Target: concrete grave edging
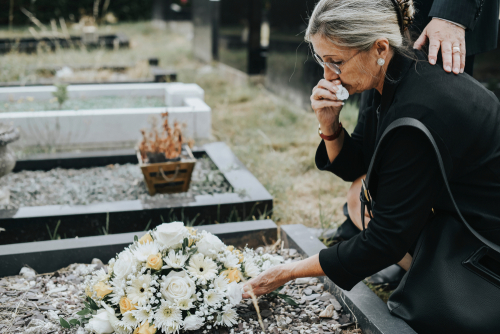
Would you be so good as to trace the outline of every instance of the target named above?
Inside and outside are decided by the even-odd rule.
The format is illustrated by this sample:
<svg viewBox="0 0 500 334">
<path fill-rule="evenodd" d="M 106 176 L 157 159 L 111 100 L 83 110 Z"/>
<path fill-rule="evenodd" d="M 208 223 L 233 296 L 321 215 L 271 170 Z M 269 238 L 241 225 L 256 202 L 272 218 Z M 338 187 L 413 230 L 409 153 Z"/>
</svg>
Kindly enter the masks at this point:
<svg viewBox="0 0 500 334">
<path fill-rule="evenodd" d="M 362 282 L 358 283 L 354 288 L 349 291 L 344 290 L 334 284 L 331 280 L 326 277 L 319 278 L 324 282 L 330 292 L 335 295 L 339 302 L 345 307 L 349 309 L 356 318 L 364 334 L 417 334 L 407 323 L 400 319 L 391 315 L 385 303 Z M 308 257 L 317 254 L 323 249 L 328 248 L 317 238 L 312 236 L 305 226 L 298 224 L 296 225 L 281 225 L 282 234 L 282 238 L 285 242 L 285 248 L 295 248 L 303 255 Z"/>
</svg>

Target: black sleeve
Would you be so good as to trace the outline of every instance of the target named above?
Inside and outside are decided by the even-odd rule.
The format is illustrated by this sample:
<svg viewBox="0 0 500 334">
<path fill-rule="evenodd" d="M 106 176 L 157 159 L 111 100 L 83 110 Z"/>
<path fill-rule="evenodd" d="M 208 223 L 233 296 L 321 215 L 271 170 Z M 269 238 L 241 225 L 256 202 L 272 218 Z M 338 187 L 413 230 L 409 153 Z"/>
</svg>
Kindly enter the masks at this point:
<svg viewBox="0 0 500 334">
<path fill-rule="evenodd" d="M 473 30 L 479 17 L 484 1 L 492 1 L 490 0 L 434 0 L 429 15 L 431 17 L 437 17 L 455 22 L 465 26 L 469 30 Z"/>
<path fill-rule="evenodd" d="M 361 280 L 401 260 L 416 240 L 429 217 L 432 207 L 444 185 L 433 148 L 426 136 L 417 129 L 409 128 L 396 129 L 392 137 L 388 138 L 386 144 L 382 147 L 376 169 L 377 181 L 375 205 L 373 212 L 374 217 L 370 222 L 366 230 L 350 240 L 339 243 L 330 248 L 321 251 L 319 257 L 321 266 L 326 275 L 336 284 L 342 288 L 349 290 Z"/>
<path fill-rule="evenodd" d="M 365 161 L 366 150 L 363 149 L 363 139 L 366 135 L 365 130 L 365 125 L 366 115 L 375 111 L 369 110 L 362 112 L 360 117 L 351 137 L 344 128 L 344 142 L 340 152 L 333 162 L 330 162 L 324 141 L 322 140 L 317 150 L 315 158 L 315 162 L 318 169 L 331 172 L 348 182 L 352 182 L 362 175 L 366 174 L 367 168 Z"/>
</svg>

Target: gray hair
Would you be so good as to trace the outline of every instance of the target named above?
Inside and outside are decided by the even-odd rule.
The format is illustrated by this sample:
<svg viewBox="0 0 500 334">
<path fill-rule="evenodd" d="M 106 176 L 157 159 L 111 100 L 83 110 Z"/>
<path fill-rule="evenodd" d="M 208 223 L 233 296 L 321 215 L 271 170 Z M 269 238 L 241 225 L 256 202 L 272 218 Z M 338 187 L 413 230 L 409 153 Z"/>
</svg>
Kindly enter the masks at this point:
<svg viewBox="0 0 500 334">
<path fill-rule="evenodd" d="M 309 21 L 305 36 L 306 41 L 310 42 L 313 35 L 319 35 L 326 38 L 334 44 L 339 46 L 351 48 L 362 51 L 370 49 L 377 39 L 386 38 L 394 51 L 403 54 L 409 55 L 409 51 L 410 37 L 408 32 L 402 33 L 398 21 L 398 15 L 393 1 L 397 1 L 402 6 L 406 6 L 405 14 L 413 17 L 414 12 L 413 1 L 391 0 L 320 0 L 316 5 Z"/>
</svg>

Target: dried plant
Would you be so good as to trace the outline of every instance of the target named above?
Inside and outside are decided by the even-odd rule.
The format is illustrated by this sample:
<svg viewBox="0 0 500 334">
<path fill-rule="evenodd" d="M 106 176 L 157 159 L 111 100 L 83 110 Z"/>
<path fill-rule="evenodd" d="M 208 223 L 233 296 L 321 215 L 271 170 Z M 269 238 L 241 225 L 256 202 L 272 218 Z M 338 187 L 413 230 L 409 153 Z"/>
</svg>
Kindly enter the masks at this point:
<svg viewBox="0 0 500 334">
<path fill-rule="evenodd" d="M 173 127 L 170 126 L 168 119 L 168 112 L 160 114 L 163 120 L 161 133 L 158 131 L 157 124 L 157 119 L 153 117 L 152 127 L 149 133 L 145 130 L 141 130 L 143 138 L 139 146 L 139 150 L 144 161 L 147 157 L 147 152 L 156 154 L 163 153 L 167 159 L 172 159 L 177 157 L 181 154 L 183 141 L 183 137 L 181 128 L 181 124 L 175 121 Z"/>
</svg>

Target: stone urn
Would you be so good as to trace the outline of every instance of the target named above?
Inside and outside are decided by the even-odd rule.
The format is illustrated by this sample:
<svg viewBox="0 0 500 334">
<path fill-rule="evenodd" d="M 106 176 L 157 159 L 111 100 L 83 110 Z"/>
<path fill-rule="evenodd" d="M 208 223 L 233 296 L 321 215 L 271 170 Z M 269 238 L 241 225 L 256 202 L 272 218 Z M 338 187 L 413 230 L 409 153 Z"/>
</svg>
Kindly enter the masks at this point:
<svg viewBox="0 0 500 334">
<path fill-rule="evenodd" d="M 0 178 L 7 174 L 11 172 L 15 166 L 16 161 L 16 157 L 12 149 L 8 147 L 8 144 L 17 140 L 21 137 L 19 131 L 10 125 L 0 123 Z M 10 191 L 6 188 L 0 188 L 0 205 L 8 205 L 10 197 Z"/>
</svg>

